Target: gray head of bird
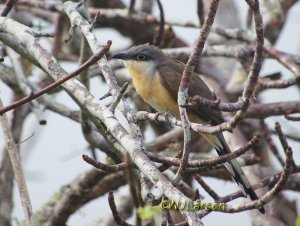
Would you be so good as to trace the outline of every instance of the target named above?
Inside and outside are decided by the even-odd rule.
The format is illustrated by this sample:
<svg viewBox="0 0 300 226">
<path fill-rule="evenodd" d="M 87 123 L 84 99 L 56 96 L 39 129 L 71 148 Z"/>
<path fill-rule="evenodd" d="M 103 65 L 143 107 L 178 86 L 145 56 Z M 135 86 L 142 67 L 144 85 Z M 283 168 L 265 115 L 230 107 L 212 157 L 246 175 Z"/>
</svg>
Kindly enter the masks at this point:
<svg viewBox="0 0 300 226">
<path fill-rule="evenodd" d="M 132 47 L 125 51 L 115 54 L 112 58 L 116 59 L 120 59 L 124 61 L 124 64 L 130 71 L 135 70 L 133 71 L 148 72 L 154 72 L 156 69 L 157 65 L 167 58 L 160 49 L 155 46 L 147 44 L 142 44 L 144 45 L 140 45 Z"/>
</svg>

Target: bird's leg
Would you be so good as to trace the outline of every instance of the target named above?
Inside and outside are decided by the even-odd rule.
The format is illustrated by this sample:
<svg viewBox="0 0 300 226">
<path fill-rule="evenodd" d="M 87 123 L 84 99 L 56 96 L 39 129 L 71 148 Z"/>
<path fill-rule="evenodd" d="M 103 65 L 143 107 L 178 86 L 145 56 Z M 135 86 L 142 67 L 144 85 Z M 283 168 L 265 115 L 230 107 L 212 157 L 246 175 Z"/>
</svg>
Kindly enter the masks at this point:
<svg viewBox="0 0 300 226">
<path fill-rule="evenodd" d="M 162 113 L 156 112 L 154 118 L 154 122 L 159 123 L 158 117 L 163 114 L 160 114 Z"/>
<path fill-rule="evenodd" d="M 167 111 L 167 113 L 166 111 L 163 115 L 165 118 L 166 124 L 172 128 L 173 126 L 173 124 L 171 122 L 170 117 L 172 117 L 172 114 L 171 113 Z"/>
<path fill-rule="evenodd" d="M 165 117 L 165 121 L 168 126 L 173 127 L 172 123 L 171 122 L 170 118 L 173 117 L 171 113 L 167 111 L 167 112 L 164 113 L 164 114 L 157 112 L 155 113 L 154 120 L 156 123 L 159 123 L 158 117 L 161 115 Z"/>
<path fill-rule="evenodd" d="M 108 91 L 107 93 L 103 95 L 103 96 L 98 99 L 101 100 L 102 100 L 108 97 L 112 96 Z"/>
</svg>

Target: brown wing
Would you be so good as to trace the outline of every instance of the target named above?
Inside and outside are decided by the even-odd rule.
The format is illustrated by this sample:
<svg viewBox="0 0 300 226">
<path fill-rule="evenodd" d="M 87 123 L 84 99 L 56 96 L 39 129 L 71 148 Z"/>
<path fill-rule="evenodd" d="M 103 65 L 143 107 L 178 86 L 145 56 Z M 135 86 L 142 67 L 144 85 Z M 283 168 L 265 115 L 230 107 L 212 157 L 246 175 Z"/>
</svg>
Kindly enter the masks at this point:
<svg viewBox="0 0 300 226">
<path fill-rule="evenodd" d="M 183 71 L 185 66 L 182 62 L 176 61 L 170 58 L 169 60 L 159 64 L 158 67 L 159 72 L 163 71 L 164 75 L 161 79 L 162 84 L 166 87 L 166 89 L 170 91 L 172 97 L 177 103 L 178 91 Z M 219 124 L 225 121 L 222 117 L 221 112 L 208 108 L 210 107 L 196 105 L 186 110 L 193 113 L 197 115 L 206 122 L 210 122 L 213 125 Z M 198 95 L 211 100 L 213 99 L 212 93 L 208 87 L 203 81 L 197 73 L 194 73 L 190 80 L 188 95 L 191 97 Z"/>
</svg>

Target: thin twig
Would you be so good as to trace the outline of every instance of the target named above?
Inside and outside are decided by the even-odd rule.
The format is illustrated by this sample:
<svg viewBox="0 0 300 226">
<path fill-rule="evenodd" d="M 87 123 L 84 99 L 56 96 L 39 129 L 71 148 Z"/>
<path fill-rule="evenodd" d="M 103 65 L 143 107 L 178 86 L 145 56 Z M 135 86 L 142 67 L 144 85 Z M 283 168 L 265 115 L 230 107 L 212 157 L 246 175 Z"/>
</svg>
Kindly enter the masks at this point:
<svg viewBox="0 0 300 226">
<path fill-rule="evenodd" d="M 107 98 L 108 97 L 112 96 L 112 94 L 108 92 L 109 93 L 104 94 L 103 96 L 99 98 L 99 100 L 103 100 Z"/>
<path fill-rule="evenodd" d="M 255 135 L 244 147 L 239 148 L 235 151 L 231 153 L 213 158 L 209 159 L 192 160 L 188 160 L 187 163 L 187 167 L 195 168 L 200 167 L 214 166 L 220 164 L 222 164 L 238 157 L 245 153 L 255 145 L 259 140 L 259 135 Z M 154 153 L 148 152 L 147 154 L 151 160 L 159 163 L 163 163 L 175 166 L 180 166 L 180 162 L 182 161 L 177 158 L 169 157 L 158 155 Z"/>
<path fill-rule="evenodd" d="M 263 120 L 262 120 L 260 124 L 261 124 L 262 130 L 262 132 L 267 143 L 270 149 L 281 165 L 284 166 L 284 161 L 281 155 L 280 155 L 278 150 L 271 136 L 269 129 L 266 124 L 265 124 Z"/>
<path fill-rule="evenodd" d="M 129 224 L 124 220 L 122 218 L 119 214 L 117 210 L 116 205 L 114 200 L 114 196 L 112 191 L 110 191 L 108 195 L 108 200 L 110 208 L 112 212 L 114 218 L 117 224 L 124 226 L 134 226 L 130 224 Z"/>
<path fill-rule="evenodd" d="M 267 42 L 265 46 L 264 44 L 264 50 L 268 52 L 271 55 L 280 63 L 294 74 L 297 79 L 298 77 L 298 82 L 300 78 L 300 68 L 294 61 L 291 57 L 275 49 L 271 44 Z"/>
<path fill-rule="evenodd" d="M 292 171 L 293 159 L 292 155 L 292 151 L 290 147 L 288 147 L 288 149 L 285 153 L 286 155 L 286 159 L 284 169 L 282 173 L 281 172 L 280 177 L 278 181 L 273 188 L 261 197 L 260 199 L 242 204 L 238 206 L 232 206 L 226 205 L 224 210 L 220 210 L 223 212 L 227 212 L 230 213 L 239 212 L 252 209 L 260 208 L 274 199 L 277 194 L 283 189 L 288 180 L 288 178 Z M 202 211 L 202 213 L 200 213 L 201 217 L 202 217 L 208 213 L 207 211 Z M 219 202 L 224 202 L 224 198 L 222 198 L 217 201 Z M 231 195 L 231 199 L 227 200 L 228 201 L 232 201 L 232 197 Z"/>
<path fill-rule="evenodd" d="M 183 105 L 188 108 L 196 103 L 192 103 L 195 102 L 201 106 L 208 106 L 213 109 L 228 112 L 234 112 L 242 109 L 244 105 L 244 102 L 242 101 L 241 100 L 234 103 L 221 103 L 219 99 L 214 100 L 210 100 L 200 96 L 193 96 L 189 104 Z"/>
<path fill-rule="evenodd" d="M 64 40 L 66 42 L 64 43 L 68 43 L 72 40 L 76 27 L 76 26 L 71 25 L 71 26 L 68 33 L 68 37 Z"/>
<path fill-rule="evenodd" d="M 210 188 L 208 184 L 206 183 L 205 182 L 199 174 L 195 175 L 194 176 L 194 177 L 196 180 L 201 186 L 214 200 L 218 200 L 220 198 L 218 194 L 211 188 Z"/>
<path fill-rule="evenodd" d="M 0 62 L 3 62 L 4 60 L 4 45 L 2 44 L 0 44 Z"/>
<path fill-rule="evenodd" d="M 54 24 L 55 28 L 54 29 L 54 37 L 52 46 L 51 51 L 54 57 L 57 57 L 62 50 L 61 45 L 62 47 L 62 37 L 65 24 L 65 14 L 64 16 L 61 12 L 56 18 Z"/>
<path fill-rule="evenodd" d="M 166 170 L 172 166 L 172 164 L 164 163 L 162 165 L 157 168 L 162 172 Z M 181 158 L 182 154 L 183 154 L 183 150 L 179 150 L 181 151 L 174 157 L 177 158 Z"/>
<path fill-rule="evenodd" d="M 91 25 L 90 31 L 92 31 L 97 25 L 98 24 L 100 23 L 101 14 L 100 11 L 99 11 L 94 18 L 94 19 Z"/>
<path fill-rule="evenodd" d="M 129 9 L 129 13 L 133 13 L 134 11 L 135 3 L 136 1 L 134 0 L 130 0 Z"/>
<path fill-rule="evenodd" d="M 297 142 L 300 142 L 300 136 L 296 136 L 299 134 L 291 134 L 285 133 L 285 137 L 289 139 L 293 140 Z M 275 130 L 271 130 L 272 135 L 273 134 L 277 134 Z"/>
<path fill-rule="evenodd" d="M 287 120 L 294 121 L 300 121 L 300 116 L 297 116 L 285 115 L 285 117 Z"/>
<path fill-rule="evenodd" d="M 251 187 L 256 190 L 264 187 L 268 186 L 268 187 L 277 183 L 281 177 L 283 173 L 284 172 L 281 172 L 277 173 L 268 177 L 266 177 L 260 180 L 254 185 Z M 220 203 L 226 203 L 233 200 L 244 196 L 243 192 L 240 190 L 238 191 L 223 197 L 220 197 L 217 201 Z M 203 212 L 199 214 L 199 217 L 202 218 L 211 212 L 209 211 L 201 211 Z M 296 173 L 298 172 L 294 170 L 292 173 Z M 291 183 L 293 183 L 292 181 Z"/>
<path fill-rule="evenodd" d="M 31 135 L 24 139 L 20 141 L 17 145 L 19 146 L 23 143 L 27 142 L 29 140 L 33 137 L 34 137 L 35 134 L 34 131 Z"/>
<path fill-rule="evenodd" d="M 252 8 L 248 8 L 247 13 L 246 24 L 246 28 L 247 30 L 251 30 L 252 23 L 253 19 L 253 13 L 251 9 Z"/>
<path fill-rule="evenodd" d="M 136 184 L 134 172 L 134 165 L 128 153 L 126 153 L 125 158 L 125 162 L 126 166 L 125 168 L 130 191 L 133 202 L 136 209 L 140 208 L 140 204 L 136 187 L 137 187 Z M 136 213 L 135 224 L 137 226 L 141 226 L 141 219 L 138 214 L 139 213 Z"/>
<path fill-rule="evenodd" d="M 288 147 L 285 153 L 286 155 L 286 160 L 283 172 L 282 173 L 278 182 L 275 186 L 262 197 L 261 197 L 256 206 L 262 206 L 262 204 L 265 204 L 271 201 L 279 192 L 283 190 L 284 187 L 287 182 L 290 175 L 292 171 L 294 162 L 293 157 L 293 152 L 291 148 L 292 147 Z"/>
<path fill-rule="evenodd" d="M 114 114 L 115 110 L 121 99 L 124 94 L 125 93 L 129 83 L 127 82 L 125 83 L 124 83 L 118 94 L 115 96 L 114 97 L 114 98 L 109 108 Z"/>
<path fill-rule="evenodd" d="M 164 16 L 164 12 L 162 4 L 160 0 L 157 0 L 157 4 L 159 9 L 160 14 L 160 18 L 159 29 L 156 35 L 155 42 L 154 40 L 154 45 L 159 46 L 160 46 L 161 43 L 163 38 L 164 32 L 165 21 Z"/>
<path fill-rule="evenodd" d="M 200 26 L 202 26 L 204 24 L 205 18 L 204 11 L 205 13 L 204 7 L 203 0 L 197 0 L 197 14 L 199 21 Z"/>
<path fill-rule="evenodd" d="M 7 0 L 4 6 L 3 7 L 1 12 L 0 13 L 1 18 L 3 15 L 3 17 L 7 16 L 9 12 L 10 12 L 13 7 L 15 3 L 15 0 Z"/>
<path fill-rule="evenodd" d="M 194 193 L 193 197 L 192 198 L 193 201 L 195 201 L 199 199 L 200 199 L 201 195 L 200 197 L 199 189 L 197 188 Z"/>
<path fill-rule="evenodd" d="M 191 137 L 190 130 L 191 126 L 186 109 L 182 105 L 186 104 L 187 100 L 187 96 L 190 78 L 194 72 L 194 70 L 202 53 L 204 46 L 206 40 L 208 36 L 216 14 L 219 3 L 219 0 L 212 0 L 209 11 L 207 16 L 205 20 L 195 47 L 192 54 L 189 58 L 187 63 L 184 69 L 181 80 L 178 93 L 178 101 L 180 116 L 183 125 L 184 135 L 184 139 L 183 154 L 181 159 L 180 166 L 176 174 L 174 181 L 178 181 L 180 174 L 185 170 L 186 166 L 189 156 L 191 141 Z"/>
<path fill-rule="evenodd" d="M 54 38 L 55 36 L 56 35 L 52 32 L 47 32 L 35 31 L 31 34 L 35 37 L 38 38 L 43 37 L 47 37 Z"/>
<path fill-rule="evenodd" d="M 21 62 L 24 62 L 24 59 L 17 54 L 16 52 L 9 48 L 8 50 L 7 48 L 7 55 L 9 56 L 12 63 L 15 74 L 16 81 L 18 86 L 22 92 L 23 95 L 28 95 L 33 92 L 32 87 L 30 87 L 26 74 L 25 75 L 24 64 Z M 37 100 L 32 100 L 30 103 L 32 113 L 33 113 L 39 122 L 40 125 L 45 125 L 47 122 L 43 113 L 41 105 Z"/>
<path fill-rule="evenodd" d="M 281 127 L 278 121 L 277 123 L 276 121 L 275 126 L 275 130 L 277 134 L 283 148 L 285 152 L 289 149 L 289 146 L 286 138 L 281 129 Z M 294 161 L 293 160 L 292 164 L 295 169 L 296 165 Z"/>
<path fill-rule="evenodd" d="M 127 164 L 123 163 L 112 165 L 108 165 L 95 160 L 91 158 L 87 155 L 83 154 L 85 155 L 82 155 L 83 160 L 85 161 L 96 168 L 101 170 L 114 173 L 114 172 L 118 172 L 124 170 L 125 170 L 126 165 Z"/>
<path fill-rule="evenodd" d="M 93 55 L 90 59 L 83 64 L 77 69 L 76 70 L 65 77 L 55 82 L 35 93 L 31 93 L 31 94 L 15 102 L 8 106 L 0 108 L 0 115 L 13 109 L 17 108 L 17 107 L 37 98 L 42 95 L 46 93 L 56 87 L 57 87 L 65 82 L 70 79 L 78 75 L 81 71 L 86 69 L 88 67 L 93 64 L 98 60 L 106 53 L 108 52 L 111 45 L 111 41 L 108 41 L 106 45 L 104 45 L 102 49 L 97 53 Z"/>
</svg>

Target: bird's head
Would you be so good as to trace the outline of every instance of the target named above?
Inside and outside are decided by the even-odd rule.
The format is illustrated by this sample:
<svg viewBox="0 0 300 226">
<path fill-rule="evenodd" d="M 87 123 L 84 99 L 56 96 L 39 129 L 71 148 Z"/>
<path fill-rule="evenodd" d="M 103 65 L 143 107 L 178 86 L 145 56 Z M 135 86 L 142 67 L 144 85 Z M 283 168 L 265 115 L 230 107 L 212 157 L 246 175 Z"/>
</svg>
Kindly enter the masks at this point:
<svg viewBox="0 0 300 226">
<path fill-rule="evenodd" d="M 165 56 L 161 50 L 155 46 L 147 44 L 142 44 L 144 45 L 140 45 L 132 47 L 125 51 L 115 54 L 112 58 L 116 59 L 120 59 L 124 61 L 124 65 L 130 70 L 138 71 L 143 72 L 151 72 L 153 73 L 156 69 L 157 64 L 162 60 Z"/>
</svg>

